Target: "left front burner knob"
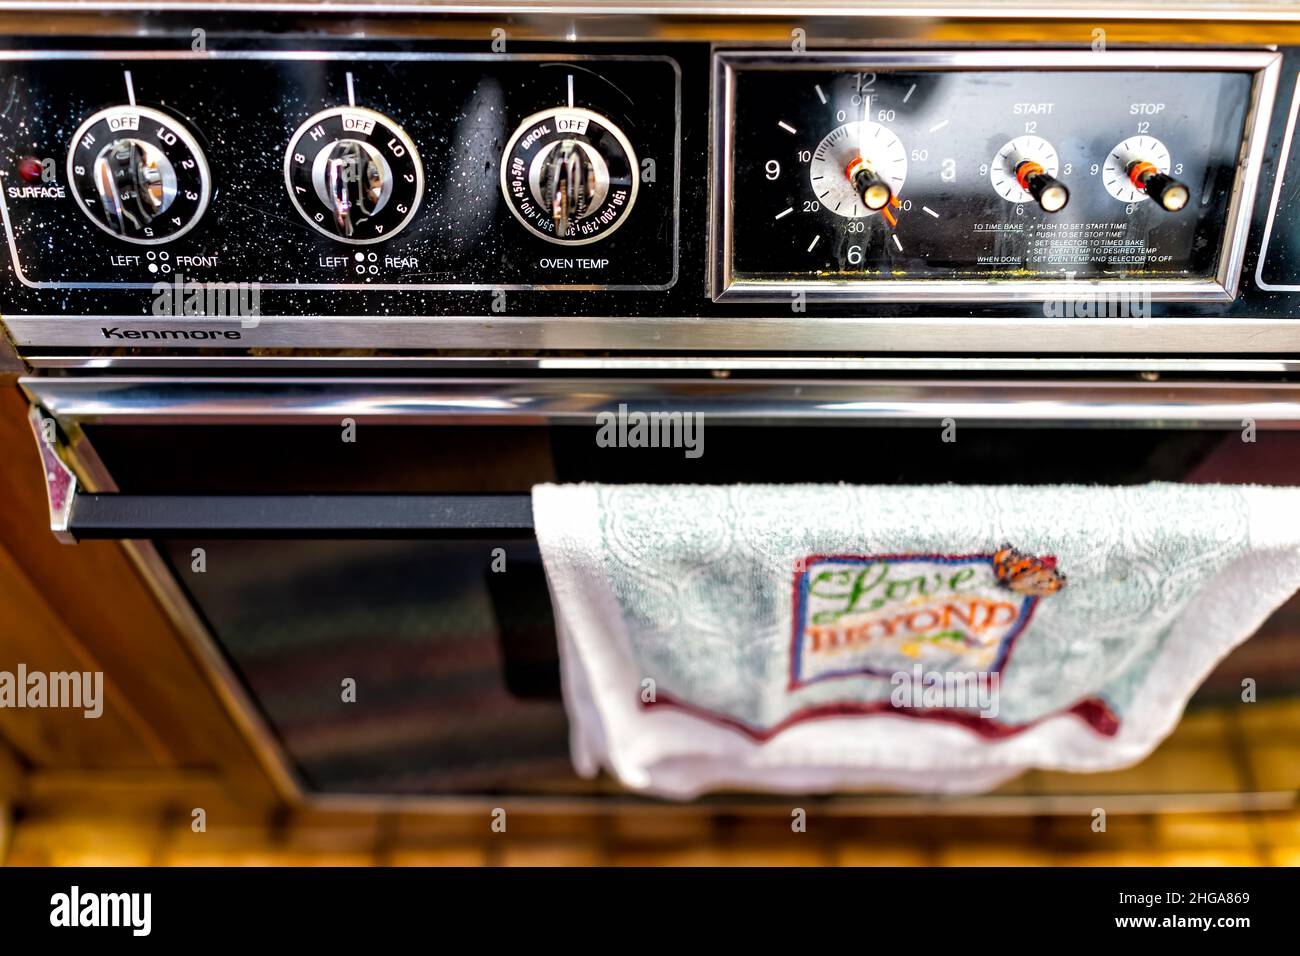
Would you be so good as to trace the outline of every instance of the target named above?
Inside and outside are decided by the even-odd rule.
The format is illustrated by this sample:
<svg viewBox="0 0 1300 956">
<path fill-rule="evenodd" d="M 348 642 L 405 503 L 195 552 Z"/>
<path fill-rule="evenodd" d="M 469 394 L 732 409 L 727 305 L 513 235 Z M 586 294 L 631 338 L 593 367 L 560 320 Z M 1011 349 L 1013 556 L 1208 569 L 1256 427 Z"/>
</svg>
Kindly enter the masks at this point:
<svg viewBox="0 0 1300 956">
<path fill-rule="evenodd" d="M 397 234 L 411 221 L 422 199 L 424 180 L 422 164 L 413 142 L 394 121 L 376 111 L 352 106 L 328 109 L 311 117 L 292 135 L 285 159 L 286 184 L 294 206 L 312 227 L 336 240 L 359 245 L 382 242 Z"/>
<path fill-rule="evenodd" d="M 79 127 L 72 139 L 67 164 L 68 180 L 79 207 L 100 228 L 122 240 L 140 244 L 156 244 L 173 240 L 194 228 L 206 210 L 211 195 L 211 179 L 207 162 L 194 136 L 179 121 L 154 109 L 136 106 L 116 106 L 94 113 Z"/>
</svg>

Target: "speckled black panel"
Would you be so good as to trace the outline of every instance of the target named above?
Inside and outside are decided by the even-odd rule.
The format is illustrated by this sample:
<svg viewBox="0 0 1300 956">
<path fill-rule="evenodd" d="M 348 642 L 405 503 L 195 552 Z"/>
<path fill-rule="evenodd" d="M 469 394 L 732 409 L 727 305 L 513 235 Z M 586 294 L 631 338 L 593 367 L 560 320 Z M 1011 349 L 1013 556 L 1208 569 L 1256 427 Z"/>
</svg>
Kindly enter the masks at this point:
<svg viewBox="0 0 1300 956">
<path fill-rule="evenodd" d="M 394 52 L 379 59 L 300 59 L 260 52 L 257 59 L 69 59 L 3 64 L 0 74 L 5 106 L 0 114 L 6 205 L 21 274 L 30 282 L 83 287 L 103 283 L 136 285 L 138 300 L 152 303 L 154 284 L 180 275 L 198 282 L 259 282 L 265 287 L 375 285 L 426 288 L 443 285 L 475 285 L 490 289 L 513 285 L 669 286 L 675 278 L 674 203 L 677 138 L 678 69 L 670 58 L 583 58 Z M 73 134 L 86 117 L 105 107 L 126 105 L 128 69 L 137 104 L 162 110 L 194 133 L 211 168 L 214 198 L 195 229 L 169 243 L 144 246 L 123 240 L 95 227 L 73 201 L 63 168 Z M 610 117 L 632 141 L 639 159 L 653 161 L 653 180 L 643 178 L 637 202 L 619 232 L 594 244 L 563 246 L 532 236 L 511 216 L 502 196 L 499 162 L 505 142 L 524 117 L 568 100 L 571 77 L 574 104 Z M 419 151 L 427 181 L 422 202 L 408 228 L 382 244 L 351 245 L 314 231 L 290 203 L 285 181 L 286 146 L 303 121 L 324 109 L 348 104 L 348 73 L 357 105 L 381 112 L 403 128 Z M 53 158 L 57 179 L 46 188 L 21 181 L 17 168 L 27 158 Z"/>
</svg>

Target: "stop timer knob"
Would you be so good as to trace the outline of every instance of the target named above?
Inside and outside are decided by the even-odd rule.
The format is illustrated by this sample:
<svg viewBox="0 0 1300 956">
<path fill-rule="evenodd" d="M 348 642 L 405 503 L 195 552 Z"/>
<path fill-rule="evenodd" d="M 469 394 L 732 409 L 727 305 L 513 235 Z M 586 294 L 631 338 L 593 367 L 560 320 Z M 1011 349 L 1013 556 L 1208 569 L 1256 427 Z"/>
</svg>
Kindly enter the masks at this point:
<svg viewBox="0 0 1300 956">
<path fill-rule="evenodd" d="M 626 220 L 636 200 L 639 186 L 639 169 L 635 151 L 624 133 L 609 119 L 593 111 L 577 107 L 557 107 L 528 116 L 508 139 L 501 165 L 501 187 L 511 212 L 530 232 L 550 242 L 568 245 L 590 244 L 611 235 Z"/>
</svg>

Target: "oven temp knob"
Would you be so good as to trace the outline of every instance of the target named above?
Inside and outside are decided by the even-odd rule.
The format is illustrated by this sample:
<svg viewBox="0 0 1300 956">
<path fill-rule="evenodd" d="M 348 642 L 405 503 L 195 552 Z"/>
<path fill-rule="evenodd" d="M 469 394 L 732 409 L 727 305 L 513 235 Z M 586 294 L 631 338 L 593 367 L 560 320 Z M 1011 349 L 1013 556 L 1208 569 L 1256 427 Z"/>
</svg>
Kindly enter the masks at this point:
<svg viewBox="0 0 1300 956">
<path fill-rule="evenodd" d="M 84 121 L 72 137 L 67 164 L 68 181 L 79 208 L 100 228 L 124 241 L 141 244 L 157 244 L 175 239 L 194 228 L 206 210 L 212 190 L 208 164 L 194 136 L 181 123 L 160 111 L 140 106 L 118 106 L 101 110 Z"/>
<path fill-rule="evenodd" d="M 305 121 L 292 136 L 285 157 L 285 182 L 294 207 L 313 228 L 338 241 L 359 245 L 377 243 L 392 238 L 409 224 L 422 199 L 425 178 L 418 151 L 406 133 L 392 119 L 370 109 L 349 106 L 324 110 Z"/>
<path fill-rule="evenodd" d="M 508 141 L 501 164 L 501 186 L 508 205 L 515 217 L 535 235 L 551 242 L 569 245 L 589 244 L 611 235 L 626 219 L 638 196 L 639 168 L 635 153 L 625 134 L 608 118 L 584 108 L 558 107 L 534 114 L 523 121 Z"/>
</svg>

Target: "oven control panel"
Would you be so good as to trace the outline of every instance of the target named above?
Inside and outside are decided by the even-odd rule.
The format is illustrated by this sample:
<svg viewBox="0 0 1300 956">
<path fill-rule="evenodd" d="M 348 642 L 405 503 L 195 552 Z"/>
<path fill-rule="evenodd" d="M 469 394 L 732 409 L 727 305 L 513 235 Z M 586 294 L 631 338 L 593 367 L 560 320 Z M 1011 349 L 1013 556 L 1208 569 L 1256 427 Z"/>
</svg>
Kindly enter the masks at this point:
<svg viewBox="0 0 1300 956">
<path fill-rule="evenodd" d="M 802 363 L 819 357 L 986 356 L 1294 355 L 1300 242 L 1293 242 L 1291 178 L 1300 47 L 1116 46 L 1095 52 L 1081 39 L 1033 45 L 1004 38 L 981 47 L 895 37 L 873 44 L 865 18 L 860 33 L 797 52 L 781 41 L 636 31 L 590 40 L 561 31 L 499 45 L 482 35 L 301 36 L 214 31 L 204 52 L 180 35 L 0 39 L 0 322 L 30 364 L 93 360 L 341 358 L 614 362 L 644 356 L 703 363 L 721 355 Z"/>
<path fill-rule="evenodd" d="M 1091 53 L 1011 54 L 951 53 L 786 55 L 726 53 L 718 58 L 718 224 L 721 235 L 717 295 L 732 297 L 788 297 L 793 288 L 816 297 L 1009 297 L 1036 293 L 1059 281 L 1093 280 L 1170 297 L 1232 297 L 1263 143 L 1255 105 L 1273 54 L 1132 54 L 1109 57 L 1099 70 Z"/>
<path fill-rule="evenodd" d="M 8 105 L 0 114 L 0 135 L 7 152 L 0 207 L 17 277 L 29 287 L 57 289 L 140 289 L 177 276 L 199 283 L 255 283 L 268 290 L 666 289 L 675 279 L 680 76 L 671 57 L 491 55 L 436 53 L 351 54 L 250 52 L 197 57 L 181 53 L 135 57 L 89 53 L 3 64 Z"/>
</svg>

